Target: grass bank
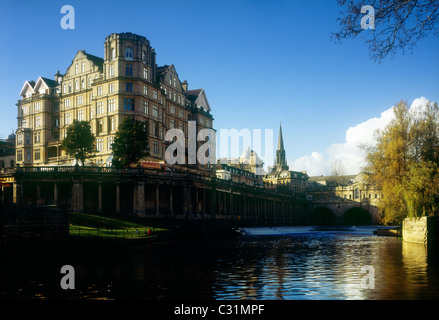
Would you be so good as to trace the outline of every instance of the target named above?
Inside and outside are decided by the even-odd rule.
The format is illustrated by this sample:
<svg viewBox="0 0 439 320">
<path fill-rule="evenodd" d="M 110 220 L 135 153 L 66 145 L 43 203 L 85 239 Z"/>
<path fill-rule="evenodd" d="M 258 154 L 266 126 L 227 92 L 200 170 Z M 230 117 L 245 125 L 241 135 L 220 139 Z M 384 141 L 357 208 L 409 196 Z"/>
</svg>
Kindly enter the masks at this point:
<svg viewBox="0 0 439 320">
<path fill-rule="evenodd" d="M 129 217 L 111 216 L 103 214 L 101 215 L 73 212 L 69 212 L 69 234 L 75 236 L 91 237 L 110 238 L 131 239 L 152 238 L 169 231 L 169 229 L 153 224 L 146 224 L 146 221 L 142 221 L 134 217 Z"/>
</svg>

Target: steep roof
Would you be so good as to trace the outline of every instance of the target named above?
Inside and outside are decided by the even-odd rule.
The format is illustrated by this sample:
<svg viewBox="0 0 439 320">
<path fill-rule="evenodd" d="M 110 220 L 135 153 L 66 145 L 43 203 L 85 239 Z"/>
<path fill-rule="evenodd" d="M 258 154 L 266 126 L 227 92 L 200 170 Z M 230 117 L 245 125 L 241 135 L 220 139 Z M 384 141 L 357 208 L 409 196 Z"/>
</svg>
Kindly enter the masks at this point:
<svg viewBox="0 0 439 320">
<path fill-rule="evenodd" d="M 90 60 L 99 67 L 100 70 L 103 70 L 104 59 L 93 55 L 88 53 L 87 54 L 85 50 L 82 50 L 82 53 Z"/>
<path fill-rule="evenodd" d="M 210 112 L 211 110 L 207 97 L 205 93 L 204 89 L 197 89 L 193 90 L 188 90 L 187 95 L 188 99 L 193 102 L 203 107 L 205 110 Z"/>
<path fill-rule="evenodd" d="M 46 84 L 49 87 L 54 88 L 58 86 L 59 84 L 54 80 L 43 77 L 40 77 Z"/>
<path fill-rule="evenodd" d="M 194 102 L 197 99 L 200 94 L 202 90 L 203 89 L 198 89 L 194 90 L 188 90 L 187 95 L 188 93 L 188 97 L 190 97 L 194 98 Z"/>
<path fill-rule="evenodd" d="M 170 67 L 169 65 L 165 65 L 163 66 L 157 66 L 156 70 L 157 74 L 165 73 Z"/>
<path fill-rule="evenodd" d="M 21 90 L 19 95 L 23 97 L 30 96 L 36 91 L 34 91 L 35 81 L 31 80 L 33 81 L 25 81 L 25 82 Z M 29 91 L 30 93 L 27 92 Z"/>
</svg>

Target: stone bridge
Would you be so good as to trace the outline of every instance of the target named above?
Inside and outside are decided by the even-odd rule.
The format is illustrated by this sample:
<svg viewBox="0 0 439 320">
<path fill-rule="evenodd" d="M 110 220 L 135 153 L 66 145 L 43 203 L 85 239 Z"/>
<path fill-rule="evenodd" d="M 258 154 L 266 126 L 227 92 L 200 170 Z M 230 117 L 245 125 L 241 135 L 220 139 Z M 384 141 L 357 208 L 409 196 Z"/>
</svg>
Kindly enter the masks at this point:
<svg viewBox="0 0 439 320">
<path fill-rule="evenodd" d="M 380 221 L 379 213 L 377 205 L 378 205 L 379 199 L 358 199 L 352 200 L 339 197 L 334 197 L 336 198 L 321 200 L 308 200 L 308 208 L 310 224 L 317 225 L 363 225 L 378 224 Z"/>
</svg>

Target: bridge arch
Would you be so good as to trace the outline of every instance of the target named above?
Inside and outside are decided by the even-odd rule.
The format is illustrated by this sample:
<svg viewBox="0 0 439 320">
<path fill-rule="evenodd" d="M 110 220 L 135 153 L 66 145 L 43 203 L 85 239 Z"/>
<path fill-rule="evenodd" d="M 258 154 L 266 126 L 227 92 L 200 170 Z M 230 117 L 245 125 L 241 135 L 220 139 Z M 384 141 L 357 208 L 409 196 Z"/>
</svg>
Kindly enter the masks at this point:
<svg viewBox="0 0 439 320">
<path fill-rule="evenodd" d="M 360 207 L 354 207 L 349 209 L 344 213 L 343 218 L 343 224 L 346 225 L 368 225 L 372 224 L 372 217 L 368 210 L 365 209 Z"/>
<path fill-rule="evenodd" d="M 336 216 L 332 210 L 326 207 L 316 207 L 311 213 L 310 219 L 310 223 L 313 225 L 318 225 L 320 226 L 325 225 L 323 226 L 330 225 L 334 225 L 336 221 Z"/>
</svg>

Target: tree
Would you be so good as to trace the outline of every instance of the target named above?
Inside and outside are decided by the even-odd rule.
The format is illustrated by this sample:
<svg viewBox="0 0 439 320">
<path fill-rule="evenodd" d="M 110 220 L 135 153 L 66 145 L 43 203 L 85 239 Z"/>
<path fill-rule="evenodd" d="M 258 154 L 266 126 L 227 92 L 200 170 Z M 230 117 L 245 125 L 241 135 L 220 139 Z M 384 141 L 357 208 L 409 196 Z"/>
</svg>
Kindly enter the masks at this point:
<svg viewBox="0 0 439 320">
<path fill-rule="evenodd" d="M 331 169 L 329 182 L 332 184 L 338 185 L 342 185 L 346 183 L 346 179 L 345 174 L 346 176 L 346 171 L 345 167 L 341 161 L 339 160 L 334 160 L 331 165 Z"/>
<path fill-rule="evenodd" d="M 437 104 L 427 103 L 421 110 L 409 110 L 406 102 L 402 101 L 394 107 L 394 119 L 381 131 L 377 133 L 376 144 L 368 148 L 367 160 L 368 164 L 367 170 L 371 172 L 375 181 L 381 189 L 383 197 L 378 205 L 383 213 L 383 223 L 399 222 L 407 216 L 416 217 L 432 214 L 436 212 L 439 201 L 439 153 L 438 108 Z"/>
<path fill-rule="evenodd" d="M 89 123 L 85 121 L 80 121 L 74 120 L 72 124 L 67 128 L 66 137 L 62 142 L 61 147 L 68 155 L 75 158 L 78 163 L 79 159 L 84 167 L 85 160 L 90 154 L 94 153 L 95 149 L 95 138 L 91 130 L 91 127 Z"/>
<path fill-rule="evenodd" d="M 119 126 L 113 144 L 112 143 L 113 157 L 112 164 L 117 167 L 124 167 L 137 162 L 142 158 L 149 155 L 147 123 L 146 121 L 140 121 L 127 116 Z"/>
<path fill-rule="evenodd" d="M 406 49 L 413 51 L 417 42 L 421 39 L 432 33 L 437 37 L 439 36 L 439 0 L 395 0 L 389 1 L 375 0 L 371 0 L 367 2 L 356 0 L 338 0 L 338 4 L 344 9 L 344 12 L 340 12 L 343 18 L 339 18 L 341 30 L 337 33 L 333 33 L 331 38 L 340 43 L 344 40 L 350 38 L 355 38 L 361 34 L 367 37 L 366 42 L 369 46 L 370 55 L 374 60 L 379 62 L 390 54 L 393 56 L 399 49 L 404 53 Z M 363 21 L 368 21 L 368 26 L 370 21 L 366 19 L 373 16 L 374 28 L 364 28 Z M 367 3 L 373 11 L 367 10 L 363 8 Z"/>
</svg>

